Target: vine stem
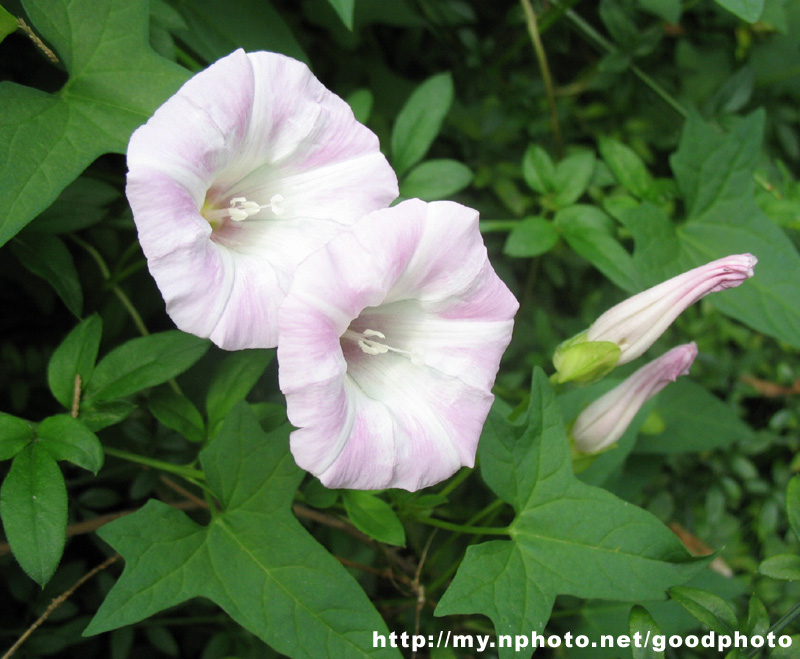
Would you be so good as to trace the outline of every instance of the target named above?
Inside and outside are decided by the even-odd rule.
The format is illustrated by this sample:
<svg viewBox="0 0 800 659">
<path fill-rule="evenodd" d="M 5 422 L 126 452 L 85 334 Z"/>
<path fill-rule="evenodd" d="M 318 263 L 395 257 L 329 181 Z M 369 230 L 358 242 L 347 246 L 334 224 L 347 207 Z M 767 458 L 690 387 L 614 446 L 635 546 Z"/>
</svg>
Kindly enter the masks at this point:
<svg viewBox="0 0 800 659">
<path fill-rule="evenodd" d="M 506 527 L 483 527 L 471 526 L 453 523 L 425 516 L 414 517 L 417 522 L 444 529 L 461 533 L 477 535 L 492 535 L 509 536 L 509 529 Z"/>
<path fill-rule="evenodd" d="M 557 152 L 559 159 L 563 154 L 563 143 L 554 92 L 552 78 L 545 50 L 542 43 L 536 15 L 531 4 L 530 0 L 520 0 L 526 19 L 527 27 L 539 66 L 545 88 L 546 97 L 550 113 L 550 118 Z"/>
<path fill-rule="evenodd" d="M 200 480 L 205 480 L 205 475 L 203 471 L 189 467 L 178 465 L 117 449 L 110 447 L 104 447 L 104 452 L 108 455 L 171 473 L 191 481 Z"/>
</svg>

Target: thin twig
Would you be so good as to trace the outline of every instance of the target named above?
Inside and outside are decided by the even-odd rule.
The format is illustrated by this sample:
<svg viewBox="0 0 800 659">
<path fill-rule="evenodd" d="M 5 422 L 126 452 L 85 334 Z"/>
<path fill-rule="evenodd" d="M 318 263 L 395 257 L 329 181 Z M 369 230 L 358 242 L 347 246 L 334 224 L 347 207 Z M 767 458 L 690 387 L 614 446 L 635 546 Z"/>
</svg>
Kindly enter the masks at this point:
<svg viewBox="0 0 800 659">
<path fill-rule="evenodd" d="M 21 31 L 26 34 L 29 38 L 50 61 L 55 64 L 59 64 L 60 61 L 56 54 L 44 43 L 40 37 L 38 37 L 22 18 L 17 18 L 17 23 Z"/>
<path fill-rule="evenodd" d="M 45 622 L 47 618 L 77 590 L 81 585 L 112 564 L 120 558 L 120 554 L 115 554 L 85 574 L 71 587 L 66 591 L 54 599 L 44 612 L 23 634 L 3 656 L 2 659 L 9 659 L 14 653 L 32 634 L 35 630 Z"/>
<path fill-rule="evenodd" d="M 80 374 L 76 374 L 75 379 L 73 397 L 71 411 L 71 415 L 73 418 L 77 418 L 79 414 L 80 401 L 81 393 L 81 389 L 82 383 Z"/>
</svg>

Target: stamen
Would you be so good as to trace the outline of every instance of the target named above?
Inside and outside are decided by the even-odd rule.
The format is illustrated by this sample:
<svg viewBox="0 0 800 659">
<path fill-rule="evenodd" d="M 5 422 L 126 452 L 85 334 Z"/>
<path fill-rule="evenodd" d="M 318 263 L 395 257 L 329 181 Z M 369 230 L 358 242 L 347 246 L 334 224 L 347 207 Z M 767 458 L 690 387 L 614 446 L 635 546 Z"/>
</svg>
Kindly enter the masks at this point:
<svg viewBox="0 0 800 659">
<path fill-rule="evenodd" d="M 272 196 L 269 204 L 261 205 L 253 201 L 249 201 L 244 197 L 235 197 L 230 200 L 230 207 L 225 212 L 234 222 L 241 222 L 258 213 L 263 209 L 269 209 L 277 216 L 283 214 L 283 209 L 278 206 L 285 198 L 280 194 L 276 194 Z"/>
<path fill-rule="evenodd" d="M 372 355 L 385 354 L 389 352 L 406 355 L 415 366 L 421 366 L 425 364 L 424 354 L 417 349 L 409 351 L 398 349 L 367 337 L 376 337 L 382 339 L 386 339 L 386 335 L 379 331 L 370 329 L 366 329 L 362 332 L 357 332 L 347 329 L 341 337 L 356 341 L 361 350 L 366 354 Z"/>
</svg>

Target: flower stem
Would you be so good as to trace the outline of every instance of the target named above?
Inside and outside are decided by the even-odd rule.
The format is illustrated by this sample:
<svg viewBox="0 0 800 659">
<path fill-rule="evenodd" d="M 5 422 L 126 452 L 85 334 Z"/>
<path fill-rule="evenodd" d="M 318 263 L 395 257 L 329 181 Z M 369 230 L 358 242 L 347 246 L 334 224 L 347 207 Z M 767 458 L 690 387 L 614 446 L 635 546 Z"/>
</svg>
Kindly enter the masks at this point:
<svg viewBox="0 0 800 659">
<path fill-rule="evenodd" d="M 472 469 L 463 469 L 443 487 L 438 494 L 442 496 L 447 496 L 464 482 L 472 473 Z"/>
<path fill-rule="evenodd" d="M 492 535 L 509 536 L 509 529 L 506 527 L 481 527 L 457 524 L 425 516 L 421 516 L 413 518 L 418 522 L 429 525 L 460 533 L 479 535 Z"/>
<path fill-rule="evenodd" d="M 205 475 L 203 471 L 189 467 L 179 465 L 152 458 L 109 447 L 104 447 L 104 452 L 108 455 L 139 464 L 147 466 L 174 474 L 191 481 L 205 480 Z"/>
<path fill-rule="evenodd" d="M 560 159 L 563 153 L 563 143 L 553 87 L 552 79 L 545 50 L 542 43 L 535 13 L 529 0 L 520 0 L 524 11 L 528 30 L 537 59 L 545 88 L 547 102 L 550 112 L 550 117 L 557 153 Z"/>
</svg>

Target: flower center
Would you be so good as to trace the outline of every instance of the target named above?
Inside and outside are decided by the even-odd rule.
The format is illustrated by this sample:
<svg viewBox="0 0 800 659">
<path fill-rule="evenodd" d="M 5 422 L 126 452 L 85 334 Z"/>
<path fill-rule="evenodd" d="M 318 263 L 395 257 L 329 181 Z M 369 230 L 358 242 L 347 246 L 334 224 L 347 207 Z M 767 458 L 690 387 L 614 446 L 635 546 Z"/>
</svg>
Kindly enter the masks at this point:
<svg viewBox="0 0 800 659">
<path fill-rule="evenodd" d="M 201 213 L 214 229 L 223 221 L 228 218 L 235 222 L 241 222 L 260 212 L 262 209 L 270 209 L 275 216 L 280 216 L 284 210 L 280 205 L 284 200 L 283 194 L 276 194 L 271 197 L 269 204 L 260 204 L 254 201 L 250 201 L 243 197 L 235 197 L 230 199 L 229 207 L 218 209 L 210 209 L 206 207 L 202 209 Z"/>
<path fill-rule="evenodd" d="M 349 339 L 356 342 L 359 347 L 365 354 L 372 355 L 384 354 L 390 352 L 407 356 L 415 366 L 420 366 L 424 364 L 424 357 L 419 350 L 408 351 L 399 349 L 378 341 L 371 337 L 376 337 L 380 339 L 386 339 L 385 334 L 376 330 L 368 329 L 358 332 L 349 329 L 344 332 L 341 338 Z"/>
</svg>

